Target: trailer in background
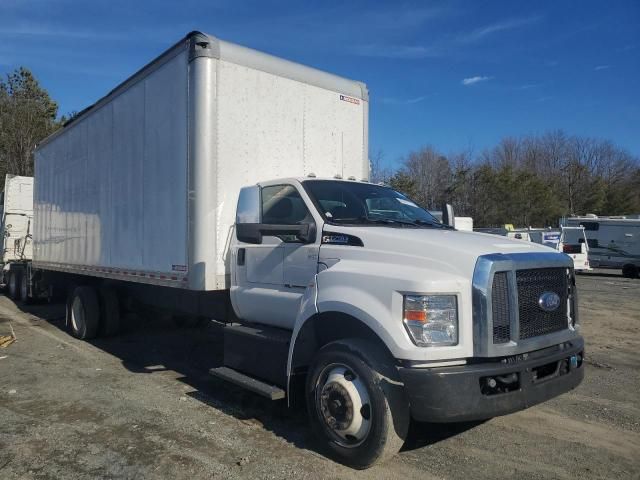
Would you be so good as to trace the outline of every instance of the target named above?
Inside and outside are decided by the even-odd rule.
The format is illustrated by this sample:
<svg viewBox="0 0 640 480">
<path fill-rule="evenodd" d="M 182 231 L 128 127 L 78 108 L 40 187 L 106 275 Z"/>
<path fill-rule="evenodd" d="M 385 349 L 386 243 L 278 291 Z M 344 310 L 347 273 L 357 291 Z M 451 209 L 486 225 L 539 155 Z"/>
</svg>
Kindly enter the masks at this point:
<svg viewBox="0 0 640 480">
<path fill-rule="evenodd" d="M 10 296 L 15 299 L 21 298 L 21 279 L 27 265 L 32 259 L 33 191 L 33 177 L 21 176 L 7 174 L 3 191 L 0 198 L 1 219 L 0 232 L 2 244 L 1 256 L 2 272 L 1 283 L 8 287 Z"/>
<path fill-rule="evenodd" d="M 614 217 L 601 217 L 594 215 L 589 215 L 584 217 L 572 217 L 561 219 L 561 226 L 583 226 L 589 249 L 589 262 L 592 267 L 603 268 L 621 268 L 624 277 L 638 278 L 640 270 L 640 218 Z"/>
<path fill-rule="evenodd" d="M 556 249 L 570 256 L 574 263 L 574 271 L 587 271 L 592 270 L 588 259 L 589 247 L 583 226 L 573 227 L 568 227 L 562 226 Z"/>
</svg>

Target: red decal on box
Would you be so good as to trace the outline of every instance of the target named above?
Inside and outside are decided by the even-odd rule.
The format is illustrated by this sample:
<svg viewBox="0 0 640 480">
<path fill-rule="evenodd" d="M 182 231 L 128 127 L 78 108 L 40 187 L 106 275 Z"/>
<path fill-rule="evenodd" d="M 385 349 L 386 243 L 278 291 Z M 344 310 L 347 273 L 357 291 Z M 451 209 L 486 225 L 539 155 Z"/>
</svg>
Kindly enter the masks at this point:
<svg viewBox="0 0 640 480">
<path fill-rule="evenodd" d="M 347 96 L 345 95 L 340 95 L 340 100 L 357 105 L 361 104 L 360 103 L 360 100 L 356 98 Z"/>
</svg>

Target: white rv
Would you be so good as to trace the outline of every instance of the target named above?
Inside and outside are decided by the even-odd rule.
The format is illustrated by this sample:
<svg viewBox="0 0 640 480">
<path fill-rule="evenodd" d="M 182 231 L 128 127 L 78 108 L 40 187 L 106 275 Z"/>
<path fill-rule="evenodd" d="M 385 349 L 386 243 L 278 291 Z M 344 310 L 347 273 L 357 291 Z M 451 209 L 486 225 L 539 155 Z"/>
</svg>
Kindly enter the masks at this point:
<svg viewBox="0 0 640 480">
<path fill-rule="evenodd" d="M 609 268 L 622 268 L 623 276 L 631 278 L 638 278 L 640 270 L 640 218 L 614 217 L 599 217 L 595 215 L 590 215 L 583 217 L 571 217 L 561 220 L 561 226 L 580 226 L 584 227 L 589 250 L 589 261 L 592 267 Z"/>
</svg>

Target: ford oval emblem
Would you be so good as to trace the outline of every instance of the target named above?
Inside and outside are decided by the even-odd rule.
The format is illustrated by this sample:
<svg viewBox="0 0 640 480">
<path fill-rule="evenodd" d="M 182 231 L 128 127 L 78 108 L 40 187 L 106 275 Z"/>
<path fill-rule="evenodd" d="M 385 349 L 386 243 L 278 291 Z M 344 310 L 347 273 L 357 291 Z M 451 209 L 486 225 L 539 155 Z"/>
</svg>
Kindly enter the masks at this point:
<svg viewBox="0 0 640 480">
<path fill-rule="evenodd" d="M 560 296 L 554 292 L 545 291 L 541 294 L 538 300 L 539 307 L 543 310 L 547 312 L 551 312 L 557 310 L 560 305 L 561 301 Z"/>
</svg>

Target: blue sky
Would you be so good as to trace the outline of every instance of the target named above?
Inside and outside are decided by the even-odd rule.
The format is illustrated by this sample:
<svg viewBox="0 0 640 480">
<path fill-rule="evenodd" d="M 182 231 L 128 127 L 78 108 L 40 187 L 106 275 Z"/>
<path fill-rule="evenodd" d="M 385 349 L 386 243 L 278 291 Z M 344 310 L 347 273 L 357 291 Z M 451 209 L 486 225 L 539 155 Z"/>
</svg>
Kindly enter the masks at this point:
<svg viewBox="0 0 640 480">
<path fill-rule="evenodd" d="M 370 90 L 370 150 L 383 150 L 385 164 L 392 165 L 409 152 L 429 143 L 447 153 L 471 149 L 476 154 L 508 135 L 534 134 L 560 128 L 571 134 L 607 138 L 640 157 L 640 1 L 515 1 L 272 1 L 210 0 L 153 1 L 113 0 L 0 0 L 0 75 L 22 65 L 31 69 L 60 105 L 61 113 L 83 109 L 191 30 L 200 30 L 241 44 L 348 77 L 366 81 Z"/>
</svg>

